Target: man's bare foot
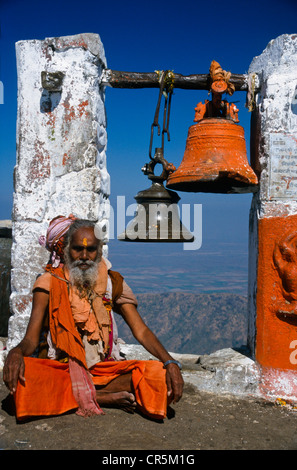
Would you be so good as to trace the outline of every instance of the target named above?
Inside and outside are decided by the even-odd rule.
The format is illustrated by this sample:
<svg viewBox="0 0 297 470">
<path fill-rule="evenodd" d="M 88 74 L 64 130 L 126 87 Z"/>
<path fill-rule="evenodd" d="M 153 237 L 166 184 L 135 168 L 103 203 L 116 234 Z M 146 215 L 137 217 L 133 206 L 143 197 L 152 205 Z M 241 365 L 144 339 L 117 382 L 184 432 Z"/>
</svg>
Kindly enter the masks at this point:
<svg viewBox="0 0 297 470">
<path fill-rule="evenodd" d="M 103 406 L 111 407 L 120 408 L 128 412 L 133 413 L 136 407 L 136 403 L 134 395 L 131 393 L 126 391 L 114 392 L 98 391 L 97 389 L 96 394 L 96 398 L 99 405 L 105 407 Z"/>
</svg>

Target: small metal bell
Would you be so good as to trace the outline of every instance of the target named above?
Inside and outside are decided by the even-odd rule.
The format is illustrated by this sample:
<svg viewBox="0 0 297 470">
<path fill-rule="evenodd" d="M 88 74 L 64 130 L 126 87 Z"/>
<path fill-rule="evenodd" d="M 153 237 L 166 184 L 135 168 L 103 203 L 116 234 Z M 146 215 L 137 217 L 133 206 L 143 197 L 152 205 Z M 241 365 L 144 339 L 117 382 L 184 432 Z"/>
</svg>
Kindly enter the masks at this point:
<svg viewBox="0 0 297 470">
<path fill-rule="evenodd" d="M 148 171 L 147 167 L 144 172 L 149 173 L 149 179 L 152 180 L 152 186 L 139 192 L 135 197 L 137 205 L 133 220 L 129 222 L 124 232 L 117 237 L 122 241 L 145 242 L 194 242 L 194 236 L 186 228 L 180 220 L 179 211 L 177 204 L 180 198 L 176 192 L 167 189 L 163 186 L 164 176 L 155 176 L 151 167 Z M 156 154 L 160 156 L 161 149 L 156 149 Z"/>
</svg>

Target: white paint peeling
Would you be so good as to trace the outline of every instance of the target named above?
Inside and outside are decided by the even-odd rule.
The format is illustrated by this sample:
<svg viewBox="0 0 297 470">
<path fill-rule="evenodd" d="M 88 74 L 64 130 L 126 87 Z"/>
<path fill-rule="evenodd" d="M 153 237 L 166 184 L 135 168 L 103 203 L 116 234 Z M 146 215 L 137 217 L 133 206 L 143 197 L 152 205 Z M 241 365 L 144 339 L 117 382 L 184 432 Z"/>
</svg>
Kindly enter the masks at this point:
<svg viewBox="0 0 297 470">
<path fill-rule="evenodd" d="M 18 343 L 24 334 L 31 308 L 30 294 L 36 275 L 41 272 L 48 259 L 48 254 L 38 243 L 39 236 L 45 233 L 49 220 L 60 214 L 68 215 L 72 213 L 79 217 L 87 218 L 95 221 L 105 219 L 101 213 L 101 195 L 108 196 L 110 189 L 109 177 L 106 167 L 106 157 L 105 153 L 107 142 L 104 97 L 104 88 L 100 87 L 102 70 L 106 67 L 105 53 L 100 38 L 97 34 L 80 34 L 80 35 L 58 38 L 47 38 L 42 41 L 37 40 L 21 41 L 16 44 L 18 80 L 17 156 L 13 213 L 12 282 L 11 308 L 13 313 L 9 323 L 9 348 Z M 47 80 L 42 87 L 41 72 L 46 72 L 47 79 L 51 74 L 62 73 L 62 84 L 51 91 L 51 81 Z"/>
</svg>

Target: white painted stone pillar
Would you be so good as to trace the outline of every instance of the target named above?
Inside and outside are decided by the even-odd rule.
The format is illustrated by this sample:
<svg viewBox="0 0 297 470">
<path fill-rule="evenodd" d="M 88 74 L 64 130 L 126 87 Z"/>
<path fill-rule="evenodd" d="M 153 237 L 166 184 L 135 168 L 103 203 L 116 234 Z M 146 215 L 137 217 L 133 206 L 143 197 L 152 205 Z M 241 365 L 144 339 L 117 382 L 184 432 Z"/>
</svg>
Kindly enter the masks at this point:
<svg viewBox="0 0 297 470">
<path fill-rule="evenodd" d="M 256 105 L 252 120 L 251 133 L 251 158 L 255 170 L 259 177 L 259 192 L 254 196 L 250 216 L 250 256 L 249 289 L 249 344 L 261 371 L 261 381 L 260 386 L 264 394 L 292 398 L 297 398 L 296 354 L 297 342 L 297 310 L 296 306 L 297 294 L 297 34 L 285 34 L 271 41 L 261 55 L 254 58 L 249 69 L 249 74 L 256 74 L 261 86 L 260 92 L 256 96 Z"/>
<path fill-rule="evenodd" d="M 100 38 L 97 34 L 82 34 L 74 36 L 23 41 L 16 43 L 18 82 L 17 149 L 17 160 L 14 176 L 12 266 L 11 285 L 12 291 L 10 302 L 12 313 L 9 323 L 8 350 L 23 338 L 31 310 L 31 290 L 37 274 L 41 272 L 48 259 L 48 254 L 38 243 L 39 236 L 45 234 L 49 221 L 56 216 L 73 214 L 78 217 L 99 221 L 101 225 L 108 224 L 109 190 L 109 176 L 107 172 L 105 151 L 107 142 L 104 100 L 104 89 L 101 85 L 101 74 L 106 65 L 104 50 Z"/>
</svg>

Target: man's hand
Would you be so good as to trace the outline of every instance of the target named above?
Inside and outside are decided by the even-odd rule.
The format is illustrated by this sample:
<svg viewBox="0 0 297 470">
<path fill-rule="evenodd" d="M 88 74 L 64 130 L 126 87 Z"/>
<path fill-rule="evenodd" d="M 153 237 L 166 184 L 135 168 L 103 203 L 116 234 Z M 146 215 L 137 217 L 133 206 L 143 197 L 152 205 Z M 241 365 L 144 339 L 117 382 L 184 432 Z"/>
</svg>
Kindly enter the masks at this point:
<svg viewBox="0 0 297 470">
<path fill-rule="evenodd" d="M 166 378 L 168 393 L 168 402 L 171 403 L 177 403 L 180 399 L 182 397 L 183 389 L 184 382 L 179 368 L 177 364 L 171 363 L 166 366 Z"/>
<path fill-rule="evenodd" d="M 24 361 L 22 352 L 17 348 L 13 348 L 9 353 L 6 359 L 3 370 L 3 380 L 12 395 L 16 390 L 18 380 L 25 381 L 24 373 L 25 369 Z"/>
<path fill-rule="evenodd" d="M 6 359 L 3 370 L 3 380 L 10 391 L 10 393 L 15 393 L 18 381 L 18 380 L 25 381 L 24 374 L 25 370 L 24 357 L 31 356 L 34 352 L 39 343 L 40 333 L 43 321 L 49 302 L 49 293 L 41 289 L 35 289 L 33 296 L 33 300 L 31 316 L 28 325 L 25 337 L 17 346 L 10 351 Z"/>
</svg>

